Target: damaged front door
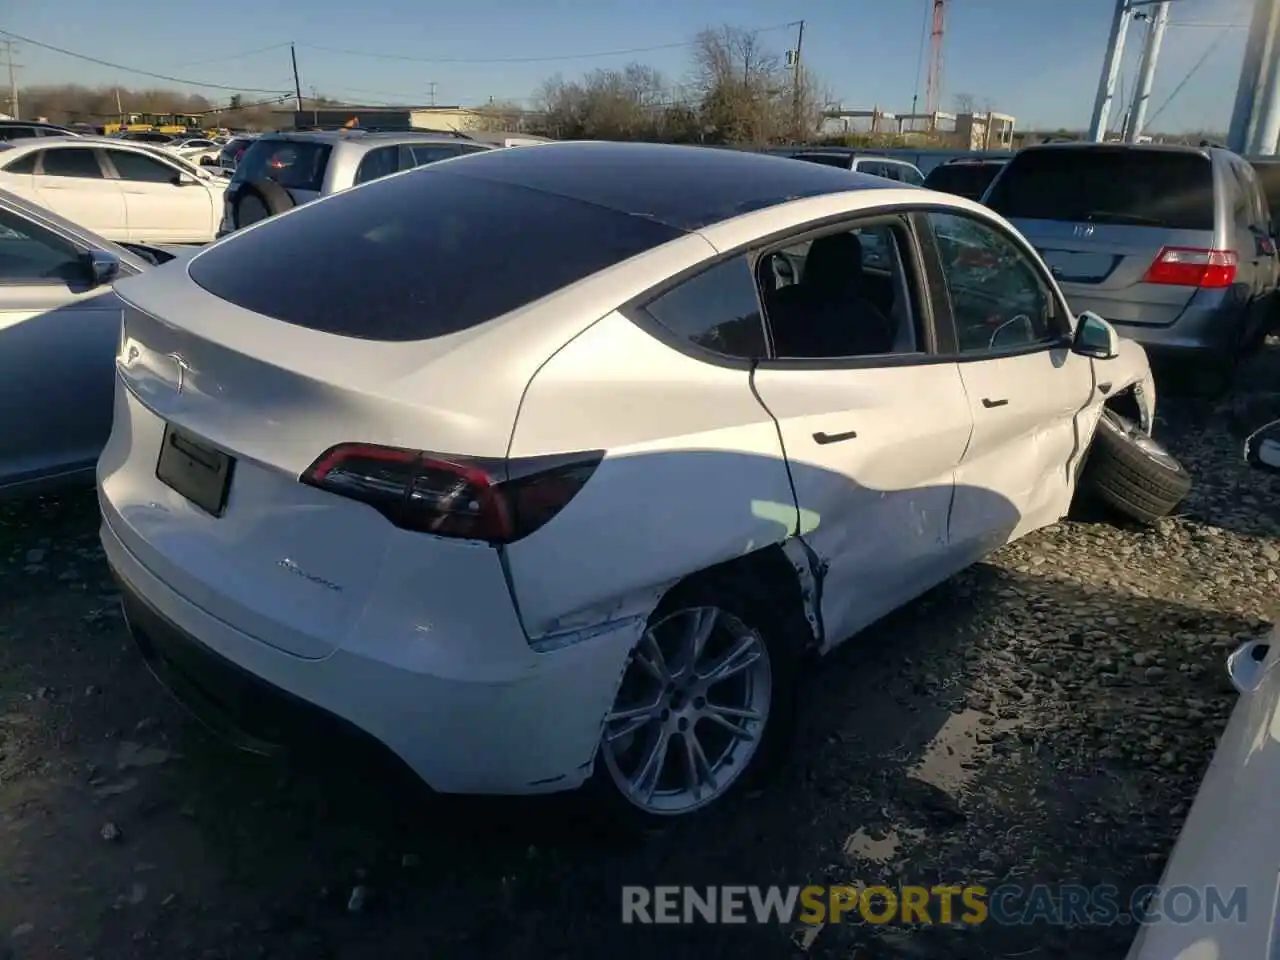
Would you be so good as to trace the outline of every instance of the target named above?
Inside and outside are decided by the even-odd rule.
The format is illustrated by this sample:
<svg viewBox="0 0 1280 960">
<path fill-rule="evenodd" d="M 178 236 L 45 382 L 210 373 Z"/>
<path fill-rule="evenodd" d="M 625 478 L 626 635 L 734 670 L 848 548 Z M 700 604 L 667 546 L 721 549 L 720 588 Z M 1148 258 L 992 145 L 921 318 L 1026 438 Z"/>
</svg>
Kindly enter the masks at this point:
<svg viewBox="0 0 1280 960">
<path fill-rule="evenodd" d="M 949 528 L 952 543 L 974 560 L 1017 536 L 1061 518 L 1070 504 L 1076 465 L 1085 450 L 1088 435 L 1079 416 L 1094 396 L 1091 360 L 1071 352 L 1068 313 L 1039 266 L 1023 247 L 996 225 L 968 215 L 929 213 L 939 264 L 947 289 L 935 302 L 935 315 L 951 318 L 962 380 L 975 427 L 957 473 L 957 489 Z"/>
</svg>

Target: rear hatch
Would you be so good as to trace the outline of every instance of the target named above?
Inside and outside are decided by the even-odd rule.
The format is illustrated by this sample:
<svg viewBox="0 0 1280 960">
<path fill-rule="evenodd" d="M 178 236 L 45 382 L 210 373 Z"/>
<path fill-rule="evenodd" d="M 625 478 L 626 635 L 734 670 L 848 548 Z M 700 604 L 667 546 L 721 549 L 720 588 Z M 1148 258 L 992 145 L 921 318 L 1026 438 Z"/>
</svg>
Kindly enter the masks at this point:
<svg viewBox="0 0 1280 960">
<path fill-rule="evenodd" d="M 244 185 L 264 180 L 273 181 L 285 189 L 297 206 L 315 199 L 321 195 L 326 171 L 332 151 L 331 145 L 314 139 L 272 136 L 257 138 L 248 145 L 238 162 L 224 198 L 224 226 L 229 227 L 233 224 L 232 207 L 239 192 Z"/>
<path fill-rule="evenodd" d="M 1159 326 L 1175 322 L 1200 290 L 1198 283 L 1185 283 L 1187 271 L 1177 272 L 1176 257 L 1188 262 L 1211 259 L 1215 216 L 1212 162 L 1207 153 L 1125 147 L 1026 149 L 1007 164 L 989 190 L 983 202 L 1011 221 L 1039 251 L 1076 312 L 1091 310 L 1114 322 Z"/>
<path fill-rule="evenodd" d="M 505 586 L 496 553 L 474 539 L 431 537 L 379 516 L 369 490 L 396 469 L 415 470 L 426 450 L 440 462 L 485 463 L 488 471 L 502 470 L 520 398 L 538 366 L 572 335 L 573 316 L 527 327 L 515 310 L 573 282 L 680 234 L 662 224 L 532 190 L 425 169 L 409 177 L 391 178 L 296 211 L 203 250 L 182 269 L 149 271 L 118 286 L 125 303 L 113 434 L 98 466 L 106 521 L 140 562 L 181 595 L 247 633 L 301 657 L 323 657 L 342 644 L 378 587 L 407 579 L 415 603 L 428 603 L 436 564 Z M 340 444 L 357 445 L 362 470 L 327 468 L 325 489 L 299 480 Z M 381 492 L 399 510 L 423 491 Z"/>
</svg>

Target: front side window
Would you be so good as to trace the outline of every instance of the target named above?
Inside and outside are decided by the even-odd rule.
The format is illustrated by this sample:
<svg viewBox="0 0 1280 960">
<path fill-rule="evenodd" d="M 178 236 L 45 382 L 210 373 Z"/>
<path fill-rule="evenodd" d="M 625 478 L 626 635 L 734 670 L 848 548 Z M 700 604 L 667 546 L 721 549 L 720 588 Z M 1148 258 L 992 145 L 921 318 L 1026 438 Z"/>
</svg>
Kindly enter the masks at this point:
<svg viewBox="0 0 1280 960">
<path fill-rule="evenodd" d="M 742 256 L 714 266 L 661 295 L 647 305 L 646 312 L 665 328 L 692 343 L 721 355 L 738 358 L 764 358 L 767 353 L 760 310 L 749 264 Z"/>
<path fill-rule="evenodd" d="M 106 153 L 121 180 L 135 182 L 171 184 L 178 174 L 175 170 L 159 161 L 135 152 L 120 150 L 107 150 Z"/>
<path fill-rule="evenodd" d="M 907 232 L 903 221 L 892 219 L 824 235 L 769 252 L 759 260 L 756 272 L 776 358 L 835 359 L 919 353 L 919 340 L 911 278 L 906 268 Z"/>
<path fill-rule="evenodd" d="M 898 165 L 899 180 L 910 185 L 919 186 L 923 185 L 924 181 L 923 175 L 915 168 L 905 164 Z"/>
<path fill-rule="evenodd" d="M 1052 295 L 1029 257 L 1012 239 L 991 226 L 971 217 L 933 212 L 927 215 L 935 236 L 961 353 L 987 353 L 1018 349 L 1057 340 Z"/>
<path fill-rule="evenodd" d="M 79 250 L 71 243 L 7 210 L 0 209 L 0 284 L 33 284 L 67 282 L 75 280 L 83 274 Z"/>
<path fill-rule="evenodd" d="M 59 148 L 42 151 L 42 175 L 91 179 L 103 179 L 103 174 L 94 150 L 85 148 Z"/>
</svg>

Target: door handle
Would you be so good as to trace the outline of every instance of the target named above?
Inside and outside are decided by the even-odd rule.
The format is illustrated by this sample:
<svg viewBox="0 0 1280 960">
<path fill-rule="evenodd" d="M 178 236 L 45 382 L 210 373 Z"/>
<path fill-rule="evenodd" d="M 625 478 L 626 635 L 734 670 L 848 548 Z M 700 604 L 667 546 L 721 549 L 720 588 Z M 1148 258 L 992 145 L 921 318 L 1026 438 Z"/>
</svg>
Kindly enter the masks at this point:
<svg viewBox="0 0 1280 960">
<path fill-rule="evenodd" d="M 855 430 L 833 434 L 829 434 L 825 432 L 817 432 L 812 435 L 815 442 L 821 445 L 826 445 L 856 438 L 857 434 Z"/>
<path fill-rule="evenodd" d="M 1005 406 L 1009 403 L 1008 399 L 999 399 L 983 398 L 982 401 L 984 408 L 990 409 Z"/>
</svg>

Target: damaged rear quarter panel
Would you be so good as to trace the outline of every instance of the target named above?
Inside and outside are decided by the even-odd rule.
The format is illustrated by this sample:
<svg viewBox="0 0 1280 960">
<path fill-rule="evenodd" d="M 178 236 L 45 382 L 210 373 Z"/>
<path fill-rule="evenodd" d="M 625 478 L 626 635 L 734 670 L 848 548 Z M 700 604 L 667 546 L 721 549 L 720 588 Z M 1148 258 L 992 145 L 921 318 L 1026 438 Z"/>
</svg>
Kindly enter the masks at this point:
<svg viewBox="0 0 1280 960">
<path fill-rule="evenodd" d="M 775 423 L 751 393 L 748 369 L 705 362 L 675 351 L 614 311 L 561 349 L 531 380 L 516 423 L 510 454 L 512 458 L 601 449 L 607 453 L 591 479 L 562 512 L 536 533 L 504 548 L 511 586 L 527 635 L 537 648 L 540 638 L 628 616 L 647 616 L 673 582 L 706 568 L 785 540 L 794 532 L 797 513 Z"/>
</svg>

